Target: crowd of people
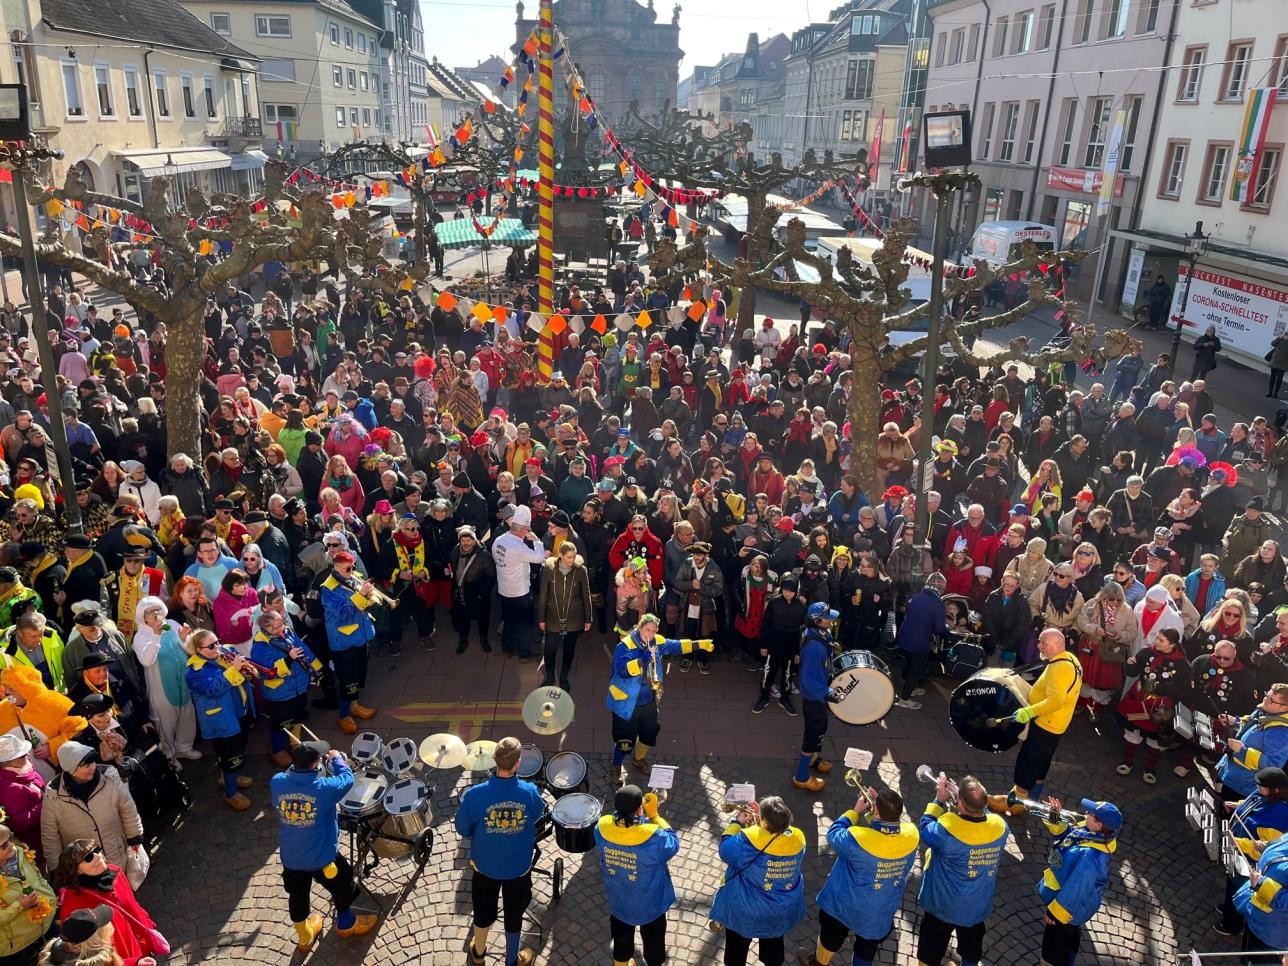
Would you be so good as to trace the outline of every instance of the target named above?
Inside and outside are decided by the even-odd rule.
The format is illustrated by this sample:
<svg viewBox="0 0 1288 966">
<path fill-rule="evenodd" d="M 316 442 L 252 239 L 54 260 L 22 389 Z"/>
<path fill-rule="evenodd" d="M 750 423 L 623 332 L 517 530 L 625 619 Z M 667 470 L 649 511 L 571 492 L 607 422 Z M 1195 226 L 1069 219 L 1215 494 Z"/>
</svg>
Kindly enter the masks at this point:
<svg viewBox="0 0 1288 966">
<path fill-rule="evenodd" d="M 539 380 L 530 288 L 516 285 L 503 320 L 485 324 L 444 300 L 352 286 L 303 269 L 275 273 L 258 298 L 229 282 L 207 303 L 201 451 L 172 453 L 166 430 L 166 327 L 116 306 L 102 312 L 71 287 L 51 286 L 35 330 L 11 302 L 0 313 L 0 356 L 10 373 L 0 390 L 0 650 L 4 654 L 0 800 L 10 823 L 0 834 L 31 849 L 28 866 L 0 868 L 58 888 L 0 952 L 0 963 L 35 962 L 50 920 L 96 922 L 122 958 L 163 954 L 164 941 L 128 891 L 146 872 L 146 844 L 190 798 L 183 767 L 213 754 L 226 807 L 243 812 L 255 802 L 246 757 L 266 752 L 286 777 L 271 792 L 285 827 L 307 822 L 297 785 L 319 780 L 322 750 L 300 751 L 299 726 L 311 709 L 331 710 L 346 735 L 379 712 L 363 699 L 372 648 L 398 654 L 410 630 L 422 648 L 480 649 L 540 663 L 541 681 L 605 705 L 613 730 L 612 782 L 621 791 L 607 841 L 635 840 L 642 814 L 626 769 L 647 774 L 669 658 L 680 674 L 710 675 L 713 659 L 746 665 L 748 707 L 802 717 L 804 737 L 793 786 L 818 794 L 832 767 L 823 754 L 834 652 L 870 650 L 894 667 L 899 709 L 917 712 L 928 675 L 998 666 L 1068 666 L 1078 703 L 1024 708 L 1046 747 L 1033 744 L 1008 796 L 961 781 L 956 807 L 971 821 L 1037 797 L 1057 741 L 1075 715 L 1122 721 L 1120 774 L 1156 783 L 1166 756 L 1178 777 L 1213 769 L 1230 802 L 1257 796 L 1263 772 L 1288 758 L 1288 568 L 1276 538 L 1288 441 L 1281 412 L 1223 426 L 1203 378 L 1179 381 L 1167 355 L 1147 366 L 1133 350 L 1084 393 L 1063 364 L 1025 376 L 1001 354 L 987 371 L 953 363 L 926 390 L 918 379 L 882 389 L 875 468 L 854 466 L 849 337 L 832 322 L 737 327 L 733 288 L 711 281 L 656 288 L 636 265 L 618 265 L 605 287 L 559 291 L 566 320 L 549 380 Z M 364 935 L 375 923 L 349 912 L 351 870 L 304 846 L 286 884 L 302 949 L 318 938 L 306 893 L 316 877 L 343 907 L 342 935 Z M 849 887 L 831 886 L 816 961 L 827 964 L 848 930 L 870 945 L 880 916 L 859 919 L 846 905 L 864 878 L 855 870 Z M 832 830 L 862 843 L 867 825 L 902 843 L 901 802 L 878 794 Z M 1249 911 L 1236 883 L 1217 929 L 1281 946 L 1279 917 Z M 584 634 L 616 639 L 608 695 L 584 694 Z M 785 835 L 792 817 L 781 802 L 762 803 L 745 839 L 754 846 Z M 597 334 L 584 318 L 649 308 L 658 324 Z M 1103 841 L 1122 819 L 1093 802 L 1075 840 Z M 67 479 L 49 438 L 49 420 L 63 421 L 73 475 Z M 31 341 L 49 333 L 58 374 L 44 379 Z M 730 964 L 754 935 L 729 924 Z M 940 915 L 970 952 L 974 925 Z M 914 465 L 921 434 L 933 435 L 933 463 Z M 923 819 L 920 837 L 933 851 L 944 843 Z M 645 936 L 645 962 L 658 963 L 656 932 Z M 923 497 L 929 530 L 913 526 Z M 944 808 L 930 825 L 954 825 Z M 72 500 L 82 527 L 68 529 Z"/>
</svg>

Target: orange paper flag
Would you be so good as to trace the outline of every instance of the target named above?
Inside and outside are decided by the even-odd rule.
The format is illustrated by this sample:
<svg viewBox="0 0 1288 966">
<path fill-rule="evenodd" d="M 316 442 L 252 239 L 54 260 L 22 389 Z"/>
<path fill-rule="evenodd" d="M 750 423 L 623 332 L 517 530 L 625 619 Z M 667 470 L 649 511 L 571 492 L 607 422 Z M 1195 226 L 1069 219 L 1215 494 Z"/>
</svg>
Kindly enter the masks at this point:
<svg viewBox="0 0 1288 966">
<path fill-rule="evenodd" d="M 597 314 L 591 323 L 591 329 L 597 333 L 602 335 L 607 331 L 608 323 L 603 314 Z"/>
<path fill-rule="evenodd" d="M 504 324 L 508 317 L 508 313 L 504 306 L 496 306 L 493 310 L 493 319 L 499 324 Z"/>
<path fill-rule="evenodd" d="M 701 320 L 707 310 L 704 301 L 698 300 L 691 303 L 687 311 L 687 315 L 692 321 L 697 322 Z"/>
<path fill-rule="evenodd" d="M 557 314 L 551 317 L 547 325 L 547 329 L 556 335 L 562 333 L 567 327 L 567 321 L 564 316 Z"/>
<path fill-rule="evenodd" d="M 490 307 L 484 303 L 480 302 L 475 304 L 471 314 L 481 322 L 485 324 L 492 319 L 493 313 Z"/>
<path fill-rule="evenodd" d="M 457 305 L 458 301 L 456 297 L 451 293 L 447 291 L 439 292 L 436 304 L 445 311 L 449 312 Z"/>
<path fill-rule="evenodd" d="M 640 328 L 647 329 L 652 323 L 651 317 L 646 309 L 640 313 L 636 321 Z"/>
</svg>

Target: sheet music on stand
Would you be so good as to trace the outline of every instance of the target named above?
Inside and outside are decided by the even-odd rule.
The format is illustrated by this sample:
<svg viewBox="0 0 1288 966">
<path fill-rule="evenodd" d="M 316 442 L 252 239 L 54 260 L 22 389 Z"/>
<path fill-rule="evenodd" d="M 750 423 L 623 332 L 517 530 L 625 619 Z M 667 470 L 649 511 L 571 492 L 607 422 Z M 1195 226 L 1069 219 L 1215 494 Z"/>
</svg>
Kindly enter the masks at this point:
<svg viewBox="0 0 1288 966">
<path fill-rule="evenodd" d="M 676 766 L 654 764 L 651 769 L 648 781 L 648 787 L 655 791 L 669 791 L 673 786 Z"/>
</svg>

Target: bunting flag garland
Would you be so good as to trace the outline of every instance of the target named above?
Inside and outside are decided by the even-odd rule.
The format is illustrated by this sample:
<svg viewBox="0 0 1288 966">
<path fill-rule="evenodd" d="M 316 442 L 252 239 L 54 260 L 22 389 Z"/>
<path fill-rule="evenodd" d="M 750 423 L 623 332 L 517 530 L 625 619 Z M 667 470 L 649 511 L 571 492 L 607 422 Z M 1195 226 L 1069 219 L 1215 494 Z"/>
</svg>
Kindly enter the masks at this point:
<svg viewBox="0 0 1288 966">
<path fill-rule="evenodd" d="M 843 197 L 849 205 L 857 221 L 874 232 L 878 238 L 884 238 L 884 232 L 870 217 L 855 198 L 848 184 L 843 180 L 836 184 Z"/>
</svg>

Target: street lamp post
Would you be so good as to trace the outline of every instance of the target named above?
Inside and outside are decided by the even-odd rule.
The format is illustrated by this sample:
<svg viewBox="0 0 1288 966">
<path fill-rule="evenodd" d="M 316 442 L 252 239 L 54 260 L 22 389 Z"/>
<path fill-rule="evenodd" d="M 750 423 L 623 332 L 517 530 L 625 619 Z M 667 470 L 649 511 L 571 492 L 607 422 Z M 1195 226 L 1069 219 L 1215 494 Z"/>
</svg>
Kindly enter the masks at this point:
<svg viewBox="0 0 1288 966">
<path fill-rule="evenodd" d="M 1193 234 L 1185 236 L 1187 247 L 1189 269 L 1186 276 L 1180 307 L 1176 318 L 1170 357 L 1170 367 L 1173 374 L 1177 371 L 1177 364 L 1181 343 L 1193 274 L 1198 261 L 1207 252 L 1207 244 L 1211 236 L 1203 234 L 1203 221 L 1197 221 Z"/>
</svg>

